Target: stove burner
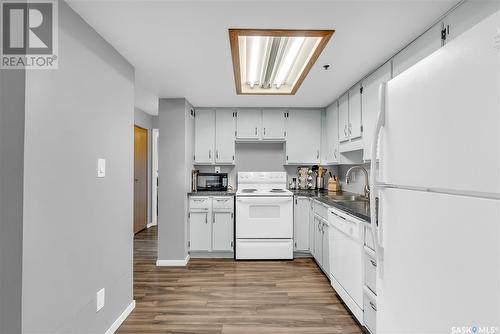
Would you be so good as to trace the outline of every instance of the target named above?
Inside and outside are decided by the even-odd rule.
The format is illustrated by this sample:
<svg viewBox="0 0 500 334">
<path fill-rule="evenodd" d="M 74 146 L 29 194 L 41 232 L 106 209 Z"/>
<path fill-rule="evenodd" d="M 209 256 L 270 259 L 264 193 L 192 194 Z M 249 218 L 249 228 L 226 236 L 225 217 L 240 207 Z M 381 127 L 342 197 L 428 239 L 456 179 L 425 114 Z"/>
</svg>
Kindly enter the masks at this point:
<svg viewBox="0 0 500 334">
<path fill-rule="evenodd" d="M 276 193 L 280 192 L 281 193 L 286 191 L 283 189 L 271 189 L 270 192 L 272 192 Z"/>
<path fill-rule="evenodd" d="M 252 193 L 257 191 L 257 189 L 242 189 L 241 192 L 244 193 Z"/>
</svg>

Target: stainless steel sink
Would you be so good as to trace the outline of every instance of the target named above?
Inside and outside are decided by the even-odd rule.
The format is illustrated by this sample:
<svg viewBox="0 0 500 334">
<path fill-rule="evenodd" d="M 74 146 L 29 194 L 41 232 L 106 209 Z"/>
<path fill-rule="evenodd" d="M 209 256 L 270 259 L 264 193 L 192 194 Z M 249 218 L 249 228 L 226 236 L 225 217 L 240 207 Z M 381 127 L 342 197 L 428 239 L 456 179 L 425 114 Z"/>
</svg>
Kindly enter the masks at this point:
<svg viewBox="0 0 500 334">
<path fill-rule="evenodd" d="M 357 201 L 363 202 L 367 202 L 370 201 L 366 198 L 362 196 L 358 195 L 339 195 L 337 196 L 333 196 L 330 198 L 334 201 L 354 202 Z"/>
</svg>

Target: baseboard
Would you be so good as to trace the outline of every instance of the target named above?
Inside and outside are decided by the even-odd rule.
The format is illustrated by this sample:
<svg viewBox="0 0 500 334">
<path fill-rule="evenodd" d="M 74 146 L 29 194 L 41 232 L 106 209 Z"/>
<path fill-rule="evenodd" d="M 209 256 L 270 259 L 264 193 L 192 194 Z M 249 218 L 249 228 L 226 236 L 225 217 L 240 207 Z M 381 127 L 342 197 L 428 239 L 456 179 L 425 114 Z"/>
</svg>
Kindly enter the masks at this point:
<svg viewBox="0 0 500 334">
<path fill-rule="evenodd" d="M 146 228 L 149 228 L 153 226 L 154 226 L 158 225 L 152 222 L 149 223 L 148 222 Z"/>
<path fill-rule="evenodd" d="M 190 251 L 190 258 L 193 259 L 199 258 L 200 259 L 209 259 L 207 258 L 222 259 L 226 258 L 233 259 L 234 257 L 234 252 L 230 251 L 223 252 L 223 251 L 218 252 L 216 251 L 209 252 L 207 251 Z"/>
<path fill-rule="evenodd" d="M 185 259 L 183 260 L 159 260 L 159 258 L 156 262 L 156 266 L 186 266 L 190 259 L 190 255 L 187 255 Z"/>
<path fill-rule="evenodd" d="M 112 334 L 116 332 L 116 331 L 134 309 L 136 304 L 135 300 L 132 300 L 131 302 L 122 313 L 114 322 L 105 333 L 106 334 Z"/>
</svg>

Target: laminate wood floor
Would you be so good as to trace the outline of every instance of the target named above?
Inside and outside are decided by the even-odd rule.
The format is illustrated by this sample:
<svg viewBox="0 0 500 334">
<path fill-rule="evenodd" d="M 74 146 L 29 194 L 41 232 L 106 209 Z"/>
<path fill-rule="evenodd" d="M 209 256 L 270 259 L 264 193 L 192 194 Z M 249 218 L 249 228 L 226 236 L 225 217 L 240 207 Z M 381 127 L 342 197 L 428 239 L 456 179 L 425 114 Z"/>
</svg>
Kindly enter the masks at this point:
<svg viewBox="0 0 500 334">
<path fill-rule="evenodd" d="M 157 230 L 155 226 L 136 235 L 134 245 L 134 297 L 136 301 L 136 307 L 119 329 L 118 333 L 273 333 L 362 333 L 362 329 L 346 309 L 325 277 L 312 259 L 299 259 L 292 261 L 265 261 L 237 262 L 230 259 L 192 259 L 186 267 L 156 267 L 157 241 Z"/>
</svg>

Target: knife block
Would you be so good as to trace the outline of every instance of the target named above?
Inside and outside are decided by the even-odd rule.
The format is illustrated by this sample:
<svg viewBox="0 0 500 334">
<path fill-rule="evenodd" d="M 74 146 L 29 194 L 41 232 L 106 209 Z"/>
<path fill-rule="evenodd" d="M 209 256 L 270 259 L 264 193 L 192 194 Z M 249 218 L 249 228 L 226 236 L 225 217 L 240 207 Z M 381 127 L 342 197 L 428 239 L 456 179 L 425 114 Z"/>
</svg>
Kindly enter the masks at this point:
<svg viewBox="0 0 500 334">
<path fill-rule="evenodd" d="M 333 178 L 329 178 L 328 183 L 328 191 L 331 191 L 336 192 L 341 190 L 340 183 L 338 180 L 334 180 Z"/>
</svg>

